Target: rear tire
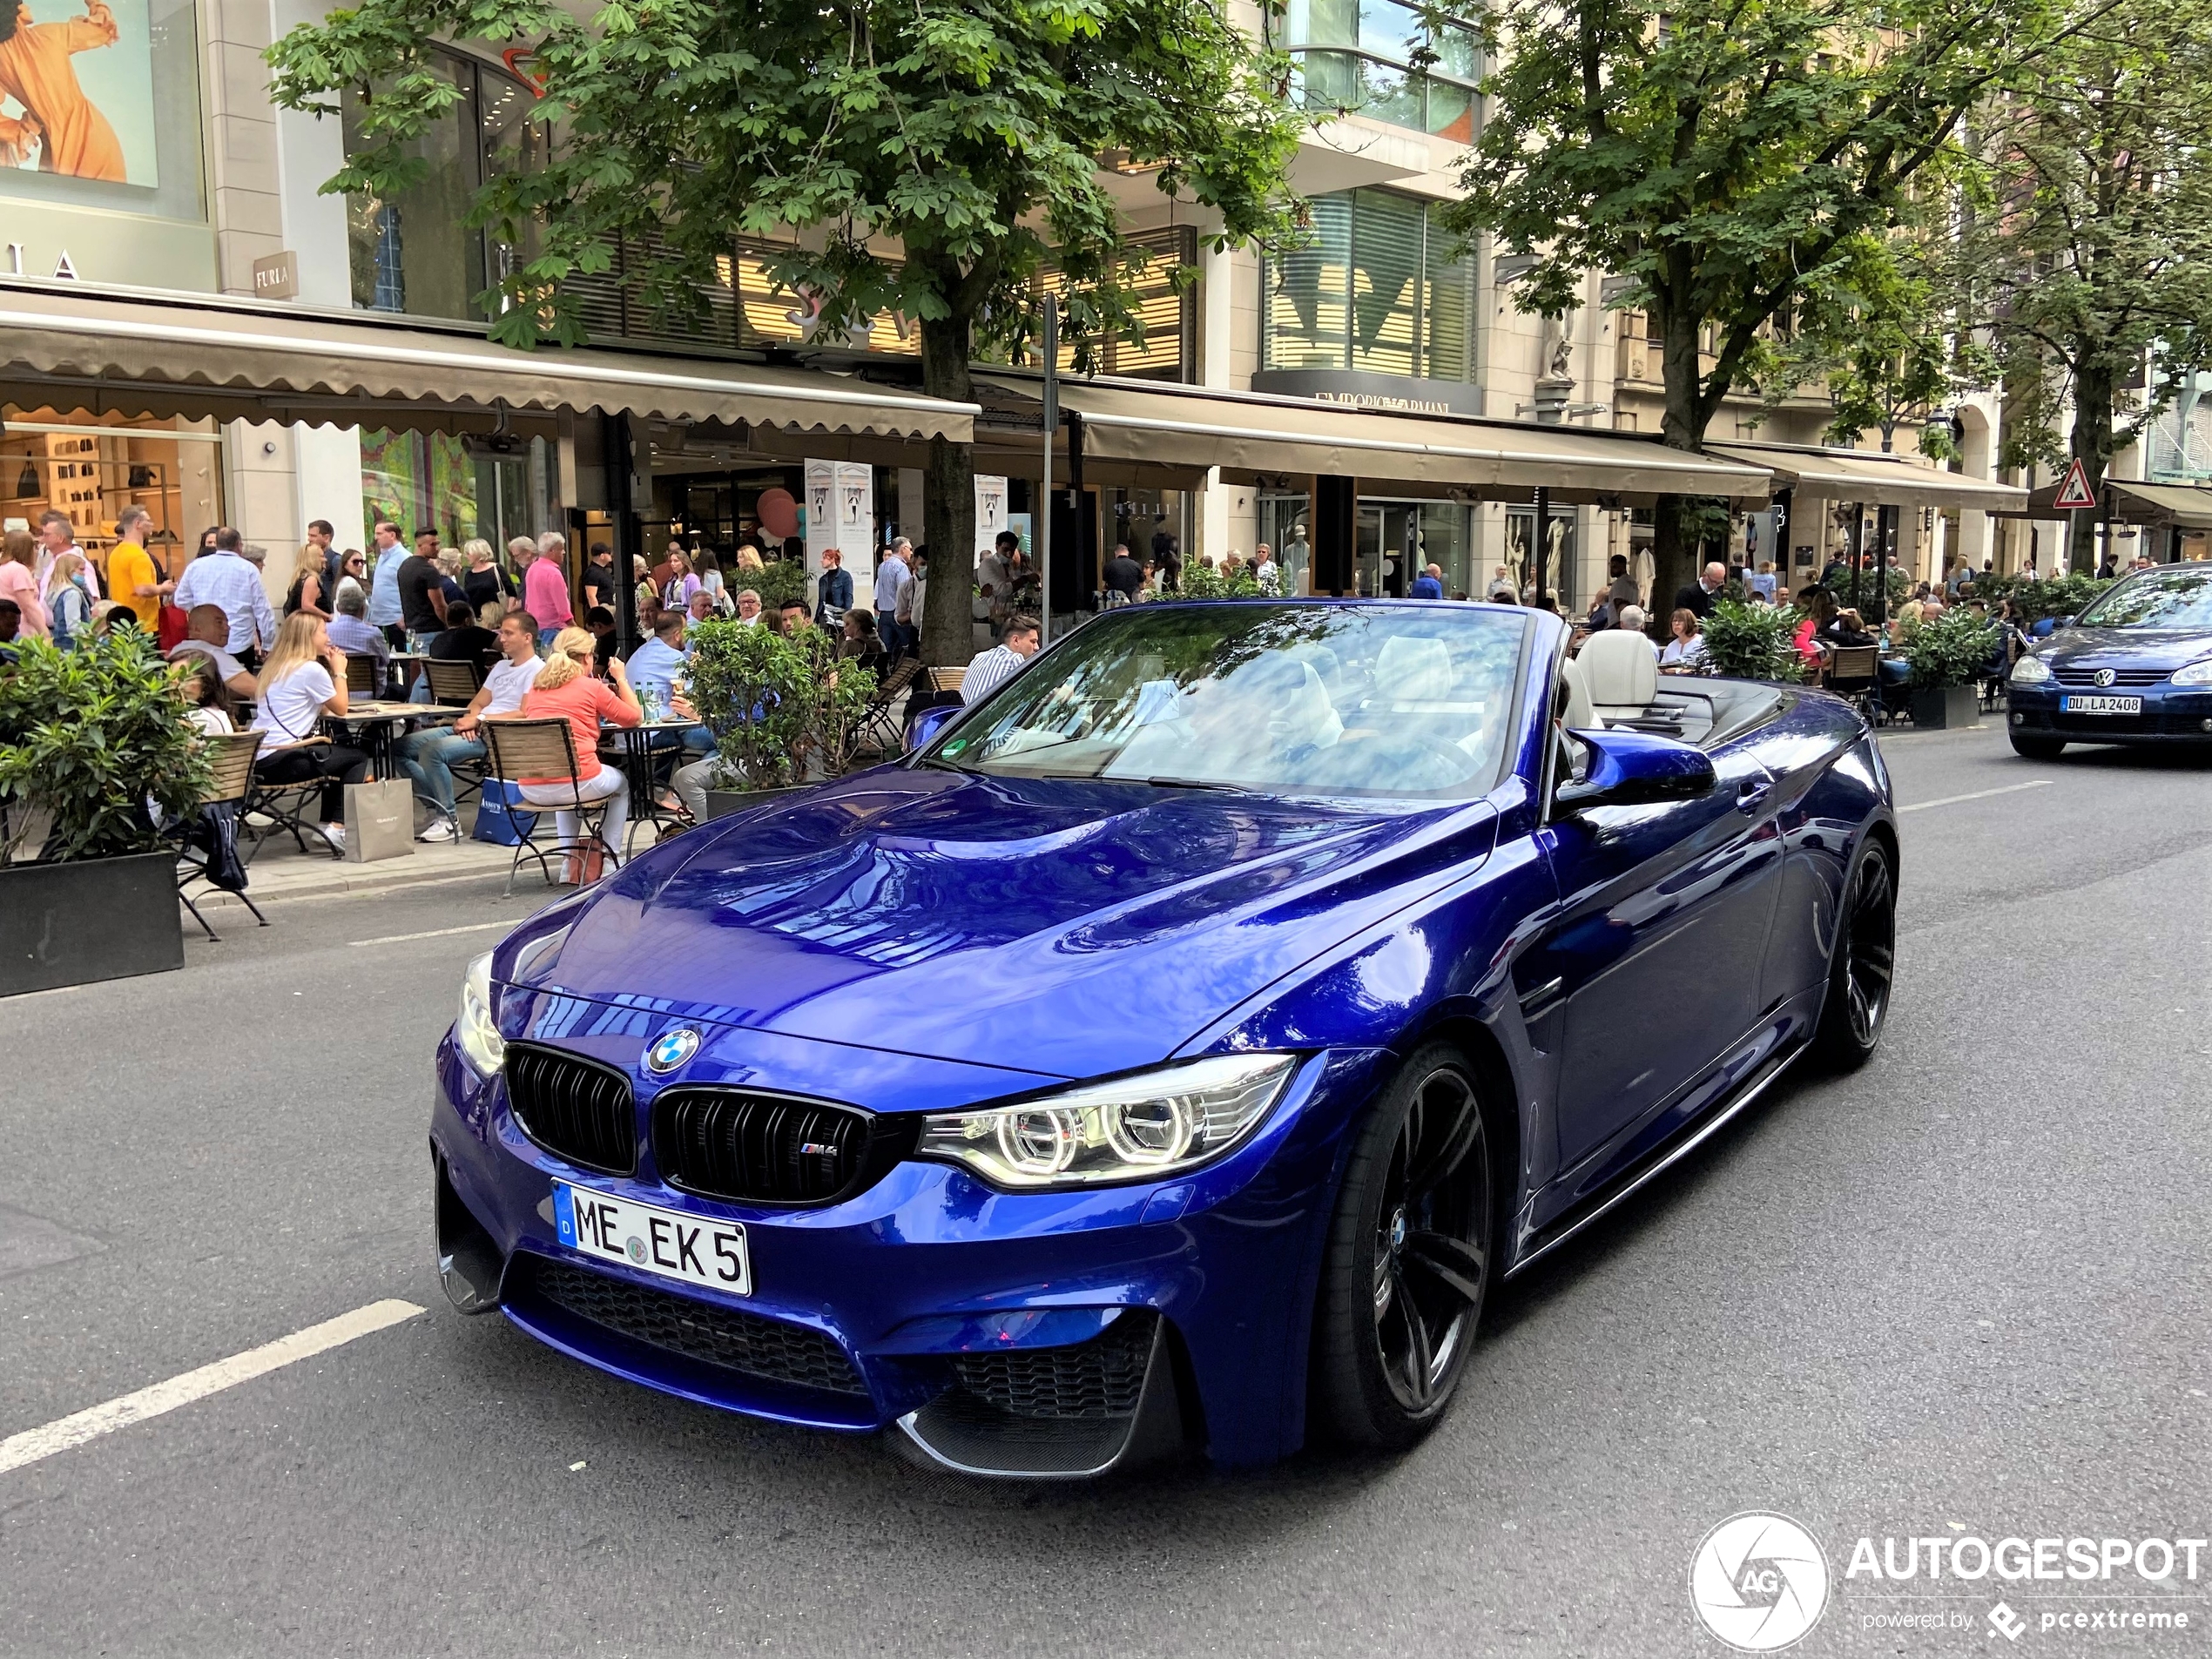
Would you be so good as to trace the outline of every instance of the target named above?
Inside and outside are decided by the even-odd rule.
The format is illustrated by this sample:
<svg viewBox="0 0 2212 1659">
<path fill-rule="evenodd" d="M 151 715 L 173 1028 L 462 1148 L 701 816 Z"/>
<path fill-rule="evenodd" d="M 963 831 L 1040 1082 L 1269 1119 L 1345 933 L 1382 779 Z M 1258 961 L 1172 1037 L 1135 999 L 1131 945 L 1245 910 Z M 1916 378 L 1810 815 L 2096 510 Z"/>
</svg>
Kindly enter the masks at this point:
<svg viewBox="0 0 2212 1659">
<path fill-rule="evenodd" d="M 1892 994 L 1895 934 L 1895 881 L 1889 854 L 1880 842 L 1870 840 L 1859 853 L 1845 887 L 1831 958 L 1828 989 L 1812 1046 L 1817 1059 L 1836 1071 L 1853 1071 L 1866 1063 L 1878 1046 Z"/>
<path fill-rule="evenodd" d="M 2067 745 L 2065 739 L 2013 733 L 2010 738 L 2011 745 L 2016 754 L 2030 759 L 2046 761 L 2059 759 Z"/>
<path fill-rule="evenodd" d="M 1394 1450 L 1413 1446 L 1442 1418 L 1462 1373 L 1500 1254 L 1491 1145 L 1476 1077 L 1458 1049 L 1438 1042 L 1416 1052 L 1380 1090 L 1359 1128 L 1332 1222 L 1317 1303 L 1311 1406 L 1318 1437 L 1366 1450 Z"/>
</svg>

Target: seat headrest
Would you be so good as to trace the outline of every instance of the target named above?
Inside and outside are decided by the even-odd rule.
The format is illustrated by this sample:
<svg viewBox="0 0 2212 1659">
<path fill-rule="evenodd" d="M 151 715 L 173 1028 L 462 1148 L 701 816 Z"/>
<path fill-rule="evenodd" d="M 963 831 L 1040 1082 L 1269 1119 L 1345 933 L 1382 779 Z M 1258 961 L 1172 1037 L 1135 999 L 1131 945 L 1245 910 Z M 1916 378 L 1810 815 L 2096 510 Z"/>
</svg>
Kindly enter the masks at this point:
<svg viewBox="0 0 2212 1659">
<path fill-rule="evenodd" d="M 1656 663 L 1649 640 L 1638 631 L 1616 629 L 1596 632 L 1584 642 L 1578 657 L 1593 705 L 1601 709 L 1618 707 L 1643 708 L 1652 702 L 1657 689 Z"/>
<path fill-rule="evenodd" d="M 1443 640 L 1399 636 L 1386 640 L 1376 661 L 1375 688 L 1379 696 L 1394 702 L 1420 702 L 1446 700 L 1450 695 L 1453 677 L 1450 654 Z"/>
<path fill-rule="evenodd" d="M 1562 683 L 1568 690 L 1567 705 L 1563 716 L 1563 724 L 1569 729 L 1586 730 L 1596 727 L 1599 723 L 1581 666 L 1576 659 L 1570 658 L 1562 661 L 1561 671 Z"/>
</svg>

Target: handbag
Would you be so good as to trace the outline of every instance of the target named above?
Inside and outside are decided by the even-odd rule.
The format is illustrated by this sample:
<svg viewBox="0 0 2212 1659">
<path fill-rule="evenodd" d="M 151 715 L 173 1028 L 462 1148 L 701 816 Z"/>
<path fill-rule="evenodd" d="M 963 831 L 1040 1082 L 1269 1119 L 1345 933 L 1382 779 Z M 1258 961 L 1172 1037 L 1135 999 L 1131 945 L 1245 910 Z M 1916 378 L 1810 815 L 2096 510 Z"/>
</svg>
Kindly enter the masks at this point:
<svg viewBox="0 0 2212 1659">
<path fill-rule="evenodd" d="M 158 605 L 155 632 L 158 649 L 165 657 L 186 637 L 188 631 L 188 613 L 173 603 L 172 596 L 162 596 Z M 158 583 L 170 580 L 166 563 L 148 550 L 148 555 L 155 566 Z"/>
</svg>

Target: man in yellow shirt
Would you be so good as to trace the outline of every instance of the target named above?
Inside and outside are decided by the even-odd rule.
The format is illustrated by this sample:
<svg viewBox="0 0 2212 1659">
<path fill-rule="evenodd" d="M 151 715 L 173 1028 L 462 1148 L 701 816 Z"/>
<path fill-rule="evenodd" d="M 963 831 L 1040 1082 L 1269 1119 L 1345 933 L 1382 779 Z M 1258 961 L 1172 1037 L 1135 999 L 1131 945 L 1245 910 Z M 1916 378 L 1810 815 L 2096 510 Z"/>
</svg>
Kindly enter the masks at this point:
<svg viewBox="0 0 2212 1659">
<path fill-rule="evenodd" d="M 163 580 L 145 545 L 152 523 L 144 508 L 126 507 L 118 523 L 118 540 L 107 560 L 106 586 L 115 602 L 132 610 L 141 629 L 149 634 L 155 632 L 161 602 L 173 591 L 174 583 Z"/>
</svg>

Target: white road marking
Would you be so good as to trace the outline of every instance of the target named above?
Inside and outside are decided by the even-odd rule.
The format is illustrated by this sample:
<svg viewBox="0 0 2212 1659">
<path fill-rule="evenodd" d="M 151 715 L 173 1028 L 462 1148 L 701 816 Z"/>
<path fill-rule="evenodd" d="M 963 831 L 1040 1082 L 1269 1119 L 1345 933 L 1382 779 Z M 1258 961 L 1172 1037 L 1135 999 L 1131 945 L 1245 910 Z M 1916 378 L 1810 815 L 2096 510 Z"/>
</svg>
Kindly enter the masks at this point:
<svg viewBox="0 0 2212 1659">
<path fill-rule="evenodd" d="M 349 941 L 353 947 L 375 946 L 463 934 L 497 928 L 510 929 L 518 925 L 518 919 L 509 918 L 496 921 Z"/>
<path fill-rule="evenodd" d="M 1901 813 L 1976 800 L 2047 786 L 2054 780 L 2040 779 L 1997 788 L 1903 806 L 1894 809 Z"/>
<path fill-rule="evenodd" d="M 0 1475 L 381 1330 L 426 1312 L 422 1307 L 398 1298 L 375 1302 L 260 1346 L 0 1440 Z"/>
</svg>

